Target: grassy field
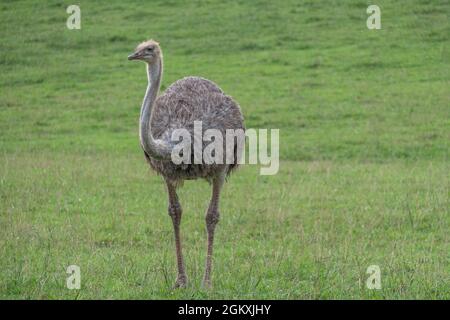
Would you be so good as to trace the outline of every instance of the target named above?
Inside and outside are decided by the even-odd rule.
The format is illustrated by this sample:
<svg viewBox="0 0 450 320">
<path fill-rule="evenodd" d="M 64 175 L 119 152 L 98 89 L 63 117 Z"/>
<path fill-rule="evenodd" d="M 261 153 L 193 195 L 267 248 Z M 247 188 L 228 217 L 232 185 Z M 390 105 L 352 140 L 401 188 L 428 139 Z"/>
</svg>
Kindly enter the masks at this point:
<svg viewBox="0 0 450 320">
<path fill-rule="evenodd" d="M 129 298 L 144 299 L 180 298 L 345 299 L 450 299 L 450 214 L 449 210 L 450 66 L 448 0 L 398 2 L 380 0 L 382 30 L 368 30 L 366 25 L 368 1 L 167 1 L 77 1 L 81 8 L 81 30 L 66 29 L 66 8 L 71 2 L 57 1 L 2 1 L 0 12 L 0 298 L 53 299 Z M 139 146 L 137 129 L 139 110 L 146 86 L 145 66 L 125 60 L 137 43 L 150 37 L 160 41 L 166 62 L 162 89 L 185 75 L 200 75 L 216 82 L 241 104 L 248 128 L 280 128 L 280 172 L 274 176 L 260 176 L 258 166 L 243 166 L 224 188 L 220 223 L 217 229 L 212 292 L 200 288 L 206 248 L 204 217 L 210 191 L 206 181 L 187 182 L 180 192 L 183 208 L 182 233 L 190 286 L 186 290 L 171 290 L 176 273 L 173 233 L 162 179 L 149 171 Z M 382 290 L 366 289 L 366 268 L 371 265 L 381 266 Z M 66 267 L 73 264 L 81 266 L 81 290 L 66 289 Z"/>
</svg>

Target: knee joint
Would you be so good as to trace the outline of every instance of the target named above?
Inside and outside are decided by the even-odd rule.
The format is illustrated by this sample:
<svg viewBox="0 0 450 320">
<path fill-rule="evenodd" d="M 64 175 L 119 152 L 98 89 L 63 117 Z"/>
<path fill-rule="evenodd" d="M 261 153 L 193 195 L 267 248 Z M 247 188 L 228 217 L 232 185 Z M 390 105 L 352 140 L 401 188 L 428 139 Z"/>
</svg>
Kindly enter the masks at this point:
<svg viewBox="0 0 450 320">
<path fill-rule="evenodd" d="M 215 226 L 219 221 L 220 215 L 218 211 L 208 211 L 205 217 L 205 219 L 207 226 Z"/>
<path fill-rule="evenodd" d="M 174 203 L 176 204 L 169 204 L 168 209 L 168 213 L 170 217 L 175 218 L 180 218 L 182 213 L 182 209 L 179 203 Z"/>
</svg>

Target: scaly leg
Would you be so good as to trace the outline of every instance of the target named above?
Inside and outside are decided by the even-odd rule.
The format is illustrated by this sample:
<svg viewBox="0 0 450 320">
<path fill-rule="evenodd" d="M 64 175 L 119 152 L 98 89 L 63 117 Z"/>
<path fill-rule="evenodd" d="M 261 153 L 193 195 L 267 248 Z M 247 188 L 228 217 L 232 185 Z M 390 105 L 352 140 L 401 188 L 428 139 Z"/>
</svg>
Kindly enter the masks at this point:
<svg viewBox="0 0 450 320">
<path fill-rule="evenodd" d="M 175 238 L 176 254 L 178 273 L 174 288 L 185 287 L 187 283 L 187 277 L 185 271 L 184 263 L 183 259 L 181 243 L 180 234 L 180 225 L 182 213 L 182 209 L 178 199 L 175 186 L 170 183 L 171 182 L 166 181 L 169 198 L 169 204 L 168 211 L 169 215 L 172 219 L 174 230 Z"/>
<path fill-rule="evenodd" d="M 220 192 L 224 182 L 226 174 L 222 173 L 213 180 L 212 195 L 208 209 L 205 218 L 206 222 L 207 236 L 207 248 L 206 265 L 205 272 L 203 280 L 203 287 L 207 288 L 211 288 L 211 271 L 212 265 L 213 247 L 215 227 L 219 220 L 219 202 Z"/>
</svg>

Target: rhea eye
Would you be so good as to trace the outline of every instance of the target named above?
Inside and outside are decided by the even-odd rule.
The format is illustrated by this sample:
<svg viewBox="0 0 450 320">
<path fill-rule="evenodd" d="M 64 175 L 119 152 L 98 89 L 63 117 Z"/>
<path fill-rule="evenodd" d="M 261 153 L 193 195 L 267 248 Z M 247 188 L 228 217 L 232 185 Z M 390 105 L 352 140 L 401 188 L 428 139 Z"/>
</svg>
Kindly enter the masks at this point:
<svg viewBox="0 0 450 320">
<path fill-rule="evenodd" d="M 147 51 L 152 52 L 153 50 L 153 48 L 147 48 Z"/>
</svg>

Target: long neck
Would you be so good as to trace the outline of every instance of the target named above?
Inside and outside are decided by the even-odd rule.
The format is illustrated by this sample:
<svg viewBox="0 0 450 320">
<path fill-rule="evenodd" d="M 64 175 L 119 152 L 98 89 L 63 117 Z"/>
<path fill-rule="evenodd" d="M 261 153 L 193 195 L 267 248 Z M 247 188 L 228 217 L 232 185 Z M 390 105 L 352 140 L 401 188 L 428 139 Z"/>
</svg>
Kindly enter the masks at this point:
<svg viewBox="0 0 450 320">
<path fill-rule="evenodd" d="M 141 109 L 140 118 L 140 139 L 142 147 L 147 154 L 151 157 L 160 160 L 169 160 L 171 157 L 171 148 L 168 142 L 158 139 L 154 139 L 151 132 L 151 118 L 153 106 L 159 91 L 162 74 L 162 56 L 156 62 L 151 65 L 147 64 L 148 85 Z"/>
</svg>

